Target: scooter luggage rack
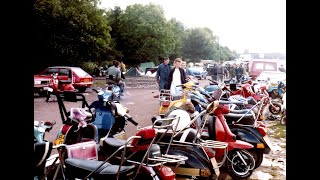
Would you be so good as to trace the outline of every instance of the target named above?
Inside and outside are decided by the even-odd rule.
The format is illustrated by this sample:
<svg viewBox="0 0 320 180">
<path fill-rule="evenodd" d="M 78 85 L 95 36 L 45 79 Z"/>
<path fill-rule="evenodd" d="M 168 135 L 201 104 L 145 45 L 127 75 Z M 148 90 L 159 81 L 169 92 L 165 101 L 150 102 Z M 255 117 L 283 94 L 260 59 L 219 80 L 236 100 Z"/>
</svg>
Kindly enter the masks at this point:
<svg viewBox="0 0 320 180">
<path fill-rule="evenodd" d="M 171 90 L 161 89 L 160 91 L 159 100 L 162 101 L 170 101 L 168 102 L 172 101 L 172 97 L 170 91 Z"/>
<path fill-rule="evenodd" d="M 259 117 L 262 112 L 261 112 L 263 105 L 264 99 L 268 97 L 262 97 L 262 99 L 254 105 L 244 114 L 235 122 L 232 123 L 235 124 L 236 124 L 240 126 L 250 126 L 248 127 L 256 126 L 257 122 L 257 121 Z M 253 114 L 254 120 L 254 124 L 250 125 L 242 124 L 238 124 L 238 122 L 240 122 L 245 116 L 246 115 L 250 112 L 251 113 L 255 107 L 259 106 L 257 107 L 259 107 L 257 115 L 254 112 Z"/>
</svg>

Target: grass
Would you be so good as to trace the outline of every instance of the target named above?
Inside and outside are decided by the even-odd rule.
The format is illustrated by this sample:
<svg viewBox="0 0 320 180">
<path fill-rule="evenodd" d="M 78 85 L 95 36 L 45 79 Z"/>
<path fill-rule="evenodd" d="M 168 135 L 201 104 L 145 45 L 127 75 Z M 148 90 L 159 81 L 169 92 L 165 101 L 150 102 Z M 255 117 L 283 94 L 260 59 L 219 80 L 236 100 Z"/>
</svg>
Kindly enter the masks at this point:
<svg viewBox="0 0 320 180">
<path fill-rule="evenodd" d="M 274 138 L 280 139 L 281 138 L 286 138 L 286 127 L 285 125 L 281 125 L 280 122 L 276 124 L 268 127 L 270 129 L 274 130 L 274 131 L 270 136 Z"/>
</svg>

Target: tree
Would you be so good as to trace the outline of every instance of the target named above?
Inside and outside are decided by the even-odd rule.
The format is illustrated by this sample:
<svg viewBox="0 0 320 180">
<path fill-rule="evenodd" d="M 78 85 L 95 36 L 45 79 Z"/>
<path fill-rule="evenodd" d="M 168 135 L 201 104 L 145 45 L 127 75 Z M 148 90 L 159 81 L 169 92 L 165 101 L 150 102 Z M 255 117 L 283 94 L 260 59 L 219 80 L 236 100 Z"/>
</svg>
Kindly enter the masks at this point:
<svg viewBox="0 0 320 180">
<path fill-rule="evenodd" d="M 174 18 L 173 18 L 168 21 L 168 28 L 170 28 L 173 33 L 174 38 L 175 40 L 173 45 L 173 49 L 171 54 L 169 54 L 169 58 L 172 59 L 176 59 L 174 58 L 181 57 L 182 55 L 182 50 L 183 42 L 186 37 L 185 27 L 182 22 L 181 22 Z"/>
<path fill-rule="evenodd" d="M 182 49 L 184 58 L 188 58 L 193 60 L 195 61 L 199 61 L 202 59 L 212 59 L 212 58 L 214 54 L 214 46 L 215 38 L 213 35 L 212 31 L 208 28 L 193 28 L 187 30 L 187 36 L 184 42 L 183 41 L 183 45 Z"/>
<path fill-rule="evenodd" d="M 123 57 L 123 51 L 124 51 L 123 47 L 123 43 L 121 40 L 119 28 L 120 28 L 120 17 L 123 12 L 119 6 L 115 6 L 113 11 L 112 9 L 107 12 L 107 21 L 108 21 L 111 28 L 110 34 L 112 39 L 111 44 L 110 43 L 111 48 L 109 56 L 109 59 L 122 59 Z"/>
<path fill-rule="evenodd" d="M 39 64 L 43 63 L 44 60 L 53 65 L 78 65 L 84 61 L 101 61 L 103 56 L 108 52 L 111 39 L 109 32 L 111 29 L 108 25 L 105 16 L 105 11 L 97 8 L 98 0 L 70 0 L 66 1 L 60 0 L 35 0 L 33 12 L 34 20 L 33 27 L 35 39 L 36 58 L 43 59 Z"/>
<path fill-rule="evenodd" d="M 151 60 L 156 62 L 159 56 L 166 56 L 171 53 L 172 53 L 175 46 L 174 34 L 168 26 L 162 7 L 151 3 L 147 5 L 136 4 L 128 6 L 124 12 L 120 17 L 120 28 L 119 28 L 122 44 L 124 59 L 130 64 L 135 64 Z"/>
</svg>

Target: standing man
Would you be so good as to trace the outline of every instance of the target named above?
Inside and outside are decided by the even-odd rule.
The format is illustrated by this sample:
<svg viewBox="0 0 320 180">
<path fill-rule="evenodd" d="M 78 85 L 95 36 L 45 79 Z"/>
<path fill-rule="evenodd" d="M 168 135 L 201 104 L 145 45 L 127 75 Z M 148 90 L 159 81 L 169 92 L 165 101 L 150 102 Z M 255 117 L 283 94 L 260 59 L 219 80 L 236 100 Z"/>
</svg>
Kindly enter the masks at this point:
<svg viewBox="0 0 320 180">
<path fill-rule="evenodd" d="M 237 82 L 240 83 L 241 83 L 241 80 L 240 80 L 244 73 L 243 68 L 239 65 L 241 64 L 237 64 L 237 66 L 235 70 Z"/>
<path fill-rule="evenodd" d="M 169 58 L 167 57 L 163 58 L 160 58 L 160 60 L 163 60 L 163 64 L 162 62 L 158 67 L 156 75 L 156 80 L 159 85 L 159 90 L 164 89 L 168 89 L 168 81 L 169 73 L 171 69 L 171 65 L 169 63 Z"/>
<path fill-rule="evenodd" d="M 224 69 L 223 62 L 221 61 L 217 68 L 217 81 L 220 82 L 224 82 L 224 74 L 225 70 Z"/>
</svg>

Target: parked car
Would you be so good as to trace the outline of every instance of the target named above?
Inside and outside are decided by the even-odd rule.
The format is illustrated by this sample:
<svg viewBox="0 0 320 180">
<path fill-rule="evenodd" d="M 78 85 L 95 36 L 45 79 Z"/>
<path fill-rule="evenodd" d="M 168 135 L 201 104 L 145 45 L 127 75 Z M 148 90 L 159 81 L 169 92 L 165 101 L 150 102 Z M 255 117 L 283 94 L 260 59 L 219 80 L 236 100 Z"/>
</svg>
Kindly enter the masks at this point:
<svg viewBox="0 0 320 180">
<path fill-rule="evenodd" d="M 270 92 L 275 89 L 278 89 L 278 86 L 280 82 L 284 85 L 286 84 L 286 73 L 278 71 L 262 71 L 260 75 L 256 78 L 256 80 L 260 86 L 267 86 L 267 91 Z"/>
<path fill-rule="evenodd" d="M 250 78 L 254 79 L 258 77 L 262 71 L 278 71 L 278 64 L 277 60 L 271 59 L 255 59 L 251 61 L 250 60 L 249 67 L 249 74 Z"/>
<path fill-rule="evenodd" d="M 34 92 L 37 93 L 42 96 L 46 94 L 47 87 L 49 87 L 52 82 L 52 74 L 54 73 L 58 73 L 58 79 L 61 80 L 68 80 L 69 73 L 70 69 L 72 73 L 72 82 L 74 87 L 80 92 L 84 92 L 87 88 L 92 86 L 93 84 L 93 80 L 92 76 L 79 67 L 59 66 L 51 66 L 53 67 L 49 67 L 40 73 L 41 74 L 34 75 Z"/>
<path fill-rule="evenodd" d="M 207 73 L 208 72 L 204 70 L 203 67 L 197 66 L 192 66 L 194 67 L 189 67 L 190 71 L 192 72 L 194 76 L 201 80 L 202 79 L 206 79 Z"/>
</svg>

